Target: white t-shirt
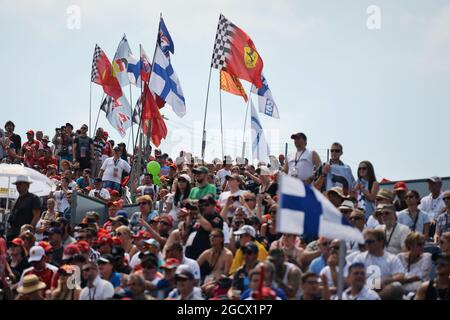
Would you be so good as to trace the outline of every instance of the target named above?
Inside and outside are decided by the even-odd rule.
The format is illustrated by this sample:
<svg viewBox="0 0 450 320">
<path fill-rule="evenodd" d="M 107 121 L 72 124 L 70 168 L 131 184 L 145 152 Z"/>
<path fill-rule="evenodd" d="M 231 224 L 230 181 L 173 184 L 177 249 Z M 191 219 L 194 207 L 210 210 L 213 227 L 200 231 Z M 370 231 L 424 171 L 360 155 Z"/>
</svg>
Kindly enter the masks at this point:
<svg viewBox="0 0 450 320">
<path fill-rule="evenodd" d="M 110 181 L 115 182 L 120 184 L 123 170 L 124 171 L 128 173 L 129 173 L 131 169 L 130 165 L 127 162 L 120 158 L 118 160 L 114 160 L 114 159 L 115 158 L 111 157 L 106 159 L 103 163 L 101 168 L 104 172 L 102 178 L 103 181 Z"/>
<path fill-rule="evenodd" d="M 200 272 L 200 268 L 196 260 L 190 259 L 191 258 L 184 257 L 182 264 L 185 264 L 189 266 L 194 276 L 194 279 L 199 280 L 200 280 L 201 276 Z"/>
<path fill-rule="evenodd" d="M 381 300 L 378 294 L 374 291 L 370 289 L 365 286 L 356 296 L 352 296 L 351 293 L 351 288 L 349 288 L 343 292 L 342 296 L 342 300 Z M 338 299 L 337 295 L 334 299 L 336 300 Z"/>
<path fill-rule="evenodd" d="M 408 261 L 407 256 L 402 253 L 398 255 L 399 259 L 403 266 L 405 270 L 405 276 L 408 277 L 417 276 L 423 281 L 429 280 L 429 276 L 431 271 L 432 266 L 431 253 L 424 252 L 419 260 L 413 264 L 410 265 L 408 271 Z"/>
<path fill-rule="evenodd" d="M 380 226 L 380 224 L 376 218 L 372 215 L 370 215 L 367 221 L 366 226 L 367 224 L 367 229 L 373 229 L 379 226 Z"/>
<path fill-rule="evenodd" d="M 353 261 L 353 263 L 363 263 L 366 268 L 367 283 L 366 284 L 370 289 L 374 284 L 374 278 L 380 278 L 390 277 L 396 274 L 401 273 L 405 274 L 405 269 L 397 256 L 386 251 L 385 250 L 383 256 L 376 256 L 370 255 L 368 251 L 361 253 L 357 255 Z M 346 277 L 348 274 L 348 265 L 344 274 Z"/>
<path fill-rule="evenodd" d="M 112 298 L 114 294 L 114 290 L 113 286 L 109 281 L 101 279 L 98 275 L 94 282 L 92 288 L 86 287 L 82 289 L 80 295 L 79 300 L 106 300 Z"/>
<path fill-rule="evenodd" d="M 216 174 L 220 181 L 220 186 L 222 186 L 223 185 L 225 181 L 225 177 L 228 175 L 229 176 L 231 176 L 231 171 L 224 168 L 223 168 L 216 172 L 218 173 Z"/>
<path fill-rule="evenodd" d="M 109 200 L 110 198 L 110 194 L 108 190 L 104 188 L 103 187 L 100 191 L 96 189 L 91 190 L 88 195 L 90 197 L 96 198 L 95 195 L 96 192 L 99 192 L 100 197 L 105 198 L 103 199 Z"/>
<path fill-rule="evenodd" d="M 336 285 L 333 281 L 333 280 L 330 267 L 327 265 L 320 271 L 320 275 L 321 277 L 324 273 L 327 278 L 327 282 L 329 287 L 337 287 L 337 282 Z M 336 267 L 336 270 L 339 274 L 339 267 Z"/>
<path fill-rule="evenodd" d="M 428 214 L 430 220 L 434 220 L 437 216 L 445 208 L 445 204 L 443 200 L 443 192 L 441 192 L 441 194 L 435 199 L 434 200 L 431 193 L 428 195 L 422 198 L 418 208 Z"/>
<path fill-rule="evenodd" d="M 70 207 L 70 205 L 67 199 L 67 197 L 65 193 L 61 190 L 54 192 L 54 197 L 56 202 L 56 206 L 55 210 L 62 213 L 63 212 L 68 208 Z"/>
</svg>

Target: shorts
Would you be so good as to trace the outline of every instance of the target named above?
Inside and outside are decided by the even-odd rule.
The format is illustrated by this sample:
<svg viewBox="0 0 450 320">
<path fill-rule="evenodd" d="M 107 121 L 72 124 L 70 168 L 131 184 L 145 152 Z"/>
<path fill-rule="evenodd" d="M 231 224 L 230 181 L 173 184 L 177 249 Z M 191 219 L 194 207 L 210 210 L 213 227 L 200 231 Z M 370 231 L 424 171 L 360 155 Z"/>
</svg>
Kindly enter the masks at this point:
<svg viewBox="0 0 450 320">
<path fill-rule="evenodd" d="M 103 182 L 103 188 L 109 188 L 113 190 L 117 190 L 120 194 L 121 190 L 121 185 L 118 183 L 111 181 L 106 180 L 104 181 Z"/>
</svg>

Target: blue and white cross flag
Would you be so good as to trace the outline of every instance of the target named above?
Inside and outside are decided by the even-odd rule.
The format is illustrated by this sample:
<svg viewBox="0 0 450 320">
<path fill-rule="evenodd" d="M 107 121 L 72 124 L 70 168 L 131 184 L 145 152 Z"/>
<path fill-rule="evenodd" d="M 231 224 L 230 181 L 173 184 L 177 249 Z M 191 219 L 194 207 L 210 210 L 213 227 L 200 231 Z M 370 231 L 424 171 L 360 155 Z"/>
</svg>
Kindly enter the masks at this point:
<svg viewBox="0 0 450 320">
<path fill-rule="evenodd" d="M 286 175 L 281 175 L 279 183 L 279 210 L 277 216 L 277 232 L 300 235 L 305 234 L 309 236 L 322 236 L 331 239 L 337 239 L 347 241 L 357 241 L 359 244 L 364 242 L 362 233 L 357 229 L 345 223 L 345 219 L 339 210 L 335 208 L 331 202 L 315 188 L 305 184 L 299 179 Z"/>
</svg>

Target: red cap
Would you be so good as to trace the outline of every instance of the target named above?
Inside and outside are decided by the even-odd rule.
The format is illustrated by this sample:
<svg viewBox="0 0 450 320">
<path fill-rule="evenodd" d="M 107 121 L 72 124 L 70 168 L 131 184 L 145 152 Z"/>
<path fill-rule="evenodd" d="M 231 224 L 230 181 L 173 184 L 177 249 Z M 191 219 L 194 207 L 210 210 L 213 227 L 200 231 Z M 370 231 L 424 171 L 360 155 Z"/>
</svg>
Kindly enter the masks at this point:
<svg viewBox="0 0 450 320">
<path fill-rule="evenodd" d="M 10 242 L 13 244 L 18 246 L 22 246 L 23 248 L 24 244 L 24 241 L 20 238 L 15 238 Z"/>
<path fill-rule="evenodd" d="M 116 196 L 116 197 L 120 196 L 119 192 L 116 190 L 111 190 L 110 193 L 111 196 Z"/>
<path fill-rule="evenodd" d="M 79 240 L 81 241 L 76 242 L 76 244 L 81 253 L 86 253 L 90 251 L 90 247 L 89 243 L 83 240 Z"/>
<path fill-rule="evenodd" d="M 114 236 L 113 238 L 112 236 L 112 244 L 114 245 L 121 246 L 122 244 L 122 240 L 118 237 Z"/>
<path fill-rule="evenodd" d="M 113 243 L 113 241 L 110 235 L 100 235 L 97 240 L 98 245 L 112 245 Z"/>
<path fill-rule="evenodd" d="M 27 131 L 26 134 L 30 134 L 34 135 L 34 131 L 30 129 L 30 130 Z"/>
<path fill-rule="evenodd" d="M 402 190 L 404 191 L 408 191 L 408 188 L 405 182 L 401 181 L 396 183 L 395 183 L 393 187 L 394 191 L 398 191 Z"/>
<path fill-rule="evenodd" d="M 177 268 L 180 264 L 179 260 L 175 258 L 170 258 L 166 259 L 164 264 L 160 267 L 166 269 L 170 269 Z"/>
<path fill-rule="evenodd" d="M 44 249 L 45 253 L 47 254 L 51 252 L 53 248 L 49 242 L 45 241 L 41 241 L 37 244 L 40 246 Z"/>
<path fill-rule="evenodd" d="M 75 244 L 70 244 L 64 249 L 63 256 L 63 260 L 69 259 L 70 258 L 80 253 L 80 251 L 79 247 Z"/>
<path fill-rule="evenodd" d="M 176 170 L 177 169 L 177 165 L 175 163 L 171 163 L 168 165 L 170 168 L 174 168 Z"/>
</svg>

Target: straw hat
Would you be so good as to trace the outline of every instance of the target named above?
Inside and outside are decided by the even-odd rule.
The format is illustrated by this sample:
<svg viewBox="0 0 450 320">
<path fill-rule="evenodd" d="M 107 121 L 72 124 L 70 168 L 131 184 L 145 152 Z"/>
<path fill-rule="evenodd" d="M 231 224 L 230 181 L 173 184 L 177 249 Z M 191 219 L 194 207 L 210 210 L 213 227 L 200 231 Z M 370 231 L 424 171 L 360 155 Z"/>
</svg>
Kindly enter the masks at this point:
<svg viewBox="0 0 450 320">
<path fill-rule="evenodd" d="M 17 288 L 17 292 L 21 293 L 22 294 L 27 294 L 35 292 L 39 290 L 42 290 L 46 288 L 46 284 L 39 279 L 36 275 L 32 274 L 28 275 L 27 275 L 23 278 L 23 282 L 22 285 Z"/>
</svg>

